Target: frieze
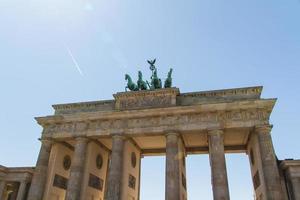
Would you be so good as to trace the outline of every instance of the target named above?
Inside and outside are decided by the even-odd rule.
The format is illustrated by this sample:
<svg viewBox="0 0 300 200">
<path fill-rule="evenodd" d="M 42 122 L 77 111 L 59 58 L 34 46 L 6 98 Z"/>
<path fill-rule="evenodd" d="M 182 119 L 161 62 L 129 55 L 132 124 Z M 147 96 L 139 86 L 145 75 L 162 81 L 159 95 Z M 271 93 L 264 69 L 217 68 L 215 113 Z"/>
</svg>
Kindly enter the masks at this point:
<svg viewBox="0 0 300 200">
<path fill-rule="evenodd" d="M 137 97 L 147 96 L 152 95 L 160 96 L 161 95 L 179 95 L 179 89 L 177 88 L 170 88 L 166 89 L 160 89 L 147 91 L 129 92 L 120 92 L 116 94 L 113 95 L 117 101 L 120 98 Z"/>
<path fill-rule="evenodd" d="M 169 88 L 171 89 L 166 89 L 150 91 L 128 92 L 122 93 L 118 93 L 114 95 L 116 103 L 116 109 L 119 110 L 130 110 L 134 109 L 153 108 L 154 108 L 176 106 L 176 98 L 178 94 L 179 96 L 179 90 L 176 88 Z"/>
<path fill-rule="evenodd" d="M 131 109 L 145 108 L 156 107 L 167 107 L 172 106 L 172 98 L 169 96 L 165 96 L 161 97 L 149 97 L 131 98 L 120 100 L 119 103 L 120 109 L 124 110 Z"/>
<path fill-rule="evenodd" d="M 254 120 L 264 121 L 269 121 L 270 111 L 263 109 L 251 109 L 249 110 L 239 110 L 216 112 L 207 112 L 192 114 L 170 115 L 154 116 L 150 117 L 138 118 L 131 118 L 108 120 L 102 120 L 84 121 L 75 123 L 55 124 L 48 125 L 44 127 L 44 134 L 63 133 L 71 133 L 91 131 L 92 133 L 93 131 L 102 132 L 100 131 L 108 132 L 111 130 L 115 130 L 140 128 L 144 128 L 166 126 L 183 126 L 195 124 L 212 123 L 220 123 L 246 121 Z"/>
</svg>

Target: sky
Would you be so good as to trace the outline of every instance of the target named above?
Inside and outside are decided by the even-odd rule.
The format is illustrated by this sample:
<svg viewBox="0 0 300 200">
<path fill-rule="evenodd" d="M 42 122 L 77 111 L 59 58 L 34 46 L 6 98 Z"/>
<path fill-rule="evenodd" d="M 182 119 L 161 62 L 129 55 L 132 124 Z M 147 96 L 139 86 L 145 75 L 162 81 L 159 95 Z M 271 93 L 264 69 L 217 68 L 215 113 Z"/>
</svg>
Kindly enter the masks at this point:
<svg viewBox="0 0 300 200">
<path fill-rule="evenodd" d="M 262 98 L 278 98 L 277 102 L 271 117 L 273 143 L 279 159 L 300 158 L 299 138 L 300 106 L 300 0 L 214 0 L 109 0 L 0 0 L 0 89 L 1 93 L 0 104 L 0 164 L 7 166 L 34 166 L 40 146 L 38 139 L 41 135 L 42 128 L 35 122 L 34 117 L 53 114 L 52 104 L 113 99 L 112 94 L 123 91 L 125 87 L 124 73 L 137 77 L 137 70 L 142 70 L 147 78 L 151 76 L 146 60 L 157 58 L 158 76 L 165 77 L 170 67 L 174 68 L 174 85 L 182 92 L 186 92 L 254 86 L 264 86 Z M 245 154 L 231 154 L 226 156 L 231 200 L 250 200 L 254 198 L 248 159 Z M 187 183 L 189 200 L 204 199 L 212 199 L 208 155 L 194 155 L 187 158 Z M 165 161 L 164 157 L 145 157 L 142 162 L 142 177 L 141 200 L 164 200 L 164 179 Z"/>
</svg>

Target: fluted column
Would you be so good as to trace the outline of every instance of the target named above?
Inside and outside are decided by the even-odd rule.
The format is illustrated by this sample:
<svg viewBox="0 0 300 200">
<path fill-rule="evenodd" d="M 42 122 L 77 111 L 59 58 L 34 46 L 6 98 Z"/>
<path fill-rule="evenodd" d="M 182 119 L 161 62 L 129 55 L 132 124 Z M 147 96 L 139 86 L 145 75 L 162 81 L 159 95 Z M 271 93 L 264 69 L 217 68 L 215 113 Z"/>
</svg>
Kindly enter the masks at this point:
<svg viewBox="0 0 300 200">
<path fill-rule="evenodd" d="M 166 167 L 165 198 L 167 200 L 180 200 L 180 177 L 181 175 L 179 165 L 180 165 L 179 160 L 179 135 L 176 133 L 168 133 L 166 136 Z"/>
<path fill-rule="evenodd" d="M 38 158 L 32 181 L 28 196 L 28 200 L 42 200 L 45 188 L 47 177 L 48 166 L 51 149 L 53 142 L 49 140 L 45 139 L 41 139 L 42 144 Z"/>
<path fill-rule="evenodd" d="M 223 131 L 221 130 L 209 130 L 208 133 L 209 151 L 211 170 L 213 192 L 213 194 L 214 200 L 229 200 L 230 198 L 228 184 L 227 176 L 226 163 L 224 149 L 223 135 Z"/>
<path fill-rule="evenodd" d="M 123 167 L 123 159 L 124 143 L 125 137 L 120 135 L 113 135 L 112 138 L 112 145 L 111 162 L 109 168 L 108 178 L 106 195 L 105 196 L 105 200 L 121 200 L 122 193 L 121 189 L 122 187 Z"/>
<path fill-rule="evenodd" d="M 83 179 L 84 170 L 86 154 L 87 150 L 88 139 L 84 137 L 78 137 L 74 140 L 76 140 L 73 157 L 71 166 L 70 170 L 70 174 L 67 187 L 66 196 L 65 200 L 79 200 L 81 195 L 81 191 Z"/>
<path fill-rule="evenodd" d="M 260 154 L 260 158 L 262 167 L 264 183 L 265 183 L 266 195 L 265 199 L 272 200 L 282 200 L 283 198 L 279 172 L 276 158 L 270 133 L 272 127 L 268 125 L 257 127 L 255 129 L 255 133 L 257 134 L 259 146 Z"/>
<path fill-rule="evenodd" d="M 0 198 L 1 200 L 4 195 L 4 192 L 6 184 L 6 183 L 3 179 L 3 182 L 1 179 L 0 184 Z"/>
<path fill-rule="evenodd" d="M 17 198 L 16 200 L 23 200 L 24 198 L 24 197 L 26 190 L 27 182 L 26 181 L 22 181 L 20 184 L 18 191 Z"/>
</svg>

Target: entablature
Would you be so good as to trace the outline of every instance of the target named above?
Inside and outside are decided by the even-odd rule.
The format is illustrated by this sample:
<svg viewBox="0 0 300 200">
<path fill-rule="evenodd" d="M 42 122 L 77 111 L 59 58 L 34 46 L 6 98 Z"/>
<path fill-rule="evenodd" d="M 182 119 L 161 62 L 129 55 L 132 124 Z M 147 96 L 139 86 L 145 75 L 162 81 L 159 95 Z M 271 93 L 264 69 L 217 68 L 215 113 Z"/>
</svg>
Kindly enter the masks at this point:
<svg viewBox="0 0 300 200">
<path fill-rule="evenodd" d="M 9 181 L 30 181 L 34 172 L 34 167 L 5 167 L 0 165 L 0 177 L 2 180 Z"/>
<path fill-rule="evenodd" d="M 114 133 L 119 133 L 131 135 L 163 134 L 167 130 L 171 128 L 183 132 L 205 130 L 218 127 L 223 128 L 235 128 L 252 127 L 257 125 L 268 124 L 270 115 L 276 100 L 274 99 L 260 99 L 258 100 L 245 100 L 226 103 L 221 103 L 205 104 L 189 106 L 181 106 L 162 108 L 157 108 L 134 110 L 129 110 L 106 112 L 79 113 L 64 115 L 56 115 L 45 117 L 36 118 L 39 124 L 44 126 L 43 137 L 72 137 L 81 135 L 90 136 L 108 136 Z"/>
</svg>

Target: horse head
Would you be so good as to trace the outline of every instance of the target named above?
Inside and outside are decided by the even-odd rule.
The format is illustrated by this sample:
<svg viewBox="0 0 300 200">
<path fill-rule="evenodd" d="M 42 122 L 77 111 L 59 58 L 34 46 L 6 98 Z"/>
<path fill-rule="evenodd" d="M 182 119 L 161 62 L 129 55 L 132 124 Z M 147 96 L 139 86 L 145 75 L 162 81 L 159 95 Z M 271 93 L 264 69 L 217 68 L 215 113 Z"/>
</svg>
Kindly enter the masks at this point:
<svg viewBox="0 0 300 200">
<path fill-rule="evenodd" d="M 125 80 L 131 79 L 129 78 L 131 77 L 127 74 L 125 74 Z"/>
<path fill-rule="evenodd" d="M 142 72 L 140 71 L 138 71 L 138 75 L 139 79 L 142 79 Z"/>
<path fill-rule="evenodd" d="M 171 68 L 168 74 L 168 77 L 171 78 L 173 70 L 172 68 Z"/>
</svg>

